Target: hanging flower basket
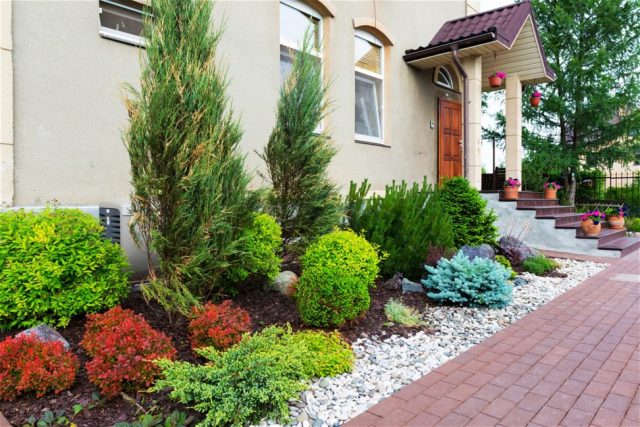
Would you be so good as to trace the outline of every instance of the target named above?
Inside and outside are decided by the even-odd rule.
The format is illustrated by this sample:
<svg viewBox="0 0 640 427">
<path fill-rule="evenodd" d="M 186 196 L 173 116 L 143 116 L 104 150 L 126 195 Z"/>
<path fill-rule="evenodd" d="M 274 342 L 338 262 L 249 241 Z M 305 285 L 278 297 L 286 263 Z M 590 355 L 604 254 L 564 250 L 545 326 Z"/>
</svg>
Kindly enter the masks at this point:
<svg viewBox="0 0 640 427">
<path fill-rule="evenodd" d="M 541 98 L 541 92 L 537 91 L 534 91 L 530 98 L 530 103 L 533 107 L 537 108 L 539 106 Z"/>
<path fill-rule="evenodd" d="M 499 71 L 489 76 L 489 82 L 490 86 L 494 88 L 498 88 L 502 86 L 502 80 L 506 78 L 506 74 L 503 72 Z"/>
<path fill-rule="evenodd" d="M 624 205 L 616 208 L 612 208 L 606 209 L 605 213 L 607 217 L 607 221 L 609 225 L 609 228 L 614 229 L 624 229 L 625 221 L 625 217 L 628 212 L 628 208 Z"/>
</svg>

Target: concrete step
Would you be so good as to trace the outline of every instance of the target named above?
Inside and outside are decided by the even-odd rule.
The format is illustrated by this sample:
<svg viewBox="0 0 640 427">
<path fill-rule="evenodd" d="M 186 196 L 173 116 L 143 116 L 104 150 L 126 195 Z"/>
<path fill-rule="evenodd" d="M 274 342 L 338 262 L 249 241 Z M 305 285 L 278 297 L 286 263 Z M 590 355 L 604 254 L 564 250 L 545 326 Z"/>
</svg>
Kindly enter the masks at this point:
<svg viewBox="0 0 640 427">
<path fill-rule="evenodd" d="M 605 250 L 621 251 L 621 257 L 628 255 L 633 252 L 640 247 L 640 237 L 623 237 L 603 244 L 598 246 L 598 249 Z"/>
<path fill-rule="evenodd" d="M 580 229 L 581 227 L 581 222 L 579 221 L 577 222 L 569 222 L 561 224 L 557 224 L 556 223 L 555 228 L 560 229 Z"/>
<path fill-rule="evenodd" d="M 563 214 L 558 214 L 553 217 L 548 219 L 555 219 L 555 224 L 558 225 L 566 224 L 567 223 L 578 222 L 580 221 L 581 213 L 567 213 Z"/>
<path fill-rule="evenodd" d="M 519 199 L 517 202 L 517 209 L 534 210 L 538 207 L 557 206 L 559 205 L 559 199 L 545 199 L 529 198 L 524 199 Z"/>
<path fill-rule="evenodd" d="M 575 213 L 575 207 L 569 206 L 550 206 L 546 207 L 540 207 L 536 208 L 536 218 L 555 218 L 556 215 L 561 214 Z"/>
<path fill-rule="evenodd" d="M 599 246 L 621 238 L 626 237 L 626 230 L 621 230 L 606 228 L 602 228 L 600 233 L 596 236 L 588 236 L 584 234 L 582 230 L 578 228 L 576 232 L 576 238 L 581 239 L 591 239 L 598 240 L 598 244 Z"/>
<path fill-rule="evenodd" d="M 508 200 L 504 199 L 504 192 L 501 190 L 499 190 L 499 201 L 503 201 L 507 202 L 520 200 L 523 199 L 544 199 L 544 194 L 541 192 L 526 191 L 522 191 L 518 192 L 518 199 L 516 200 Z M 484 192 L 487 193 L 489 192 Z"/>
</svg>

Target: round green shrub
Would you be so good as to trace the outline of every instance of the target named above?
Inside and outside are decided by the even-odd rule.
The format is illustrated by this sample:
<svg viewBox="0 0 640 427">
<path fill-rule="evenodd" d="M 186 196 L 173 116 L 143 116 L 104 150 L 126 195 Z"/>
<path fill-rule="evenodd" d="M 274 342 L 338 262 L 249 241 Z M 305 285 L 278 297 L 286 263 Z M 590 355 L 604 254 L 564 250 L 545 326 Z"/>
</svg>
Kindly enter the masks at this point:
<svg viewBox="0 0 640 427">
<path fill-rule="evenodd" d="M 524 270 L 533 274 L 537 275 L 541 275 L 547 272 L 549 272 L 559 267 L 559 264 L 553 260 L 548 258 L 543 255 L 536 255 L 528 258 L 524 261 L 522 266 Z"/>
<path fill-rule="evenodd" d="M 242 240 L 241 249 L 242 253 L 237 266 L 231 268 L 228 274 L 229 279 L 234 282 L 239 282 L 245 280 L 251 275 L 261 276 L 272 282 L 280 271 L 281 261 L 279 254 L 282 244 L 282 234 L 281 227 L 272 216 L 263 213 L 255 215 L 251 227 L 245 230 Z"/>
<path fill-rule="evenodd" d="M 344 231 L 337 230 L 321 237 L 309 247 L 302 258 L 303 272 L 297 287 L 296 298 L 297 305 L 301 318 L 306 324 L 323 327 L 342 325 L 345 321 L 353 319 L 368 310 L 370 304 L 369 287 L 373 286 L 379 271 L 380 258 L 376 249 L 362 237 L 350 230 Z"/>
<path fill-rule="evenodd" d="M 500 264 L 489 259 L 481 258 L 475 258 L 471 260 L 461 252 L 450 260 L 442 258 L 436 268 L 426 266 L 429 275 L 422 283 L 427 292 L 427 296 L 437 302 L 465 306 L 476 307 L 503 308 L 511 302 L 512 294 L 512 287 L 507 282 L 510 276 L 510 272 Z"/>
<path fill-rule="evenodd" d="M 66 326 L 74 315 L 96 311 L 114 306 L 128 294 L 129 286 L 125 270 L 128 266 L 125 255 L 120 247 L 102 237 L 103 229 L 94 217 L 77 209 L 47 209 L 40 212 L 19 210 L 0 213 L 0 328 L 22 328 L 44 323 L 56 326 Z"/>
<path fill-rule="evenodd" d="M 465 245 L 478 246 L 485 243 L 495 246 L 498 233 L 495 223 L 497 218 L 494 212 L 487 210 L 487 201 L 483 199 L 478 190 L 472 187 L 464 177 L 455 177 L 444 180 L 440 189 L 440 200 L 443 205 L 446 214 L 450 216 L 453 226 L 455 247 L 461 247 Z"/>
<path fill-rule="evenodd" d="M 517 275 L 516 271 L 514 270 L 513 269 L 511 264 L 508 258 L 502 255 L 496 255 L 495 260 L 498 263 L 507 269 L 510 273 L 511 274 L 510 279 L 514 279 Z"/>
</svg>

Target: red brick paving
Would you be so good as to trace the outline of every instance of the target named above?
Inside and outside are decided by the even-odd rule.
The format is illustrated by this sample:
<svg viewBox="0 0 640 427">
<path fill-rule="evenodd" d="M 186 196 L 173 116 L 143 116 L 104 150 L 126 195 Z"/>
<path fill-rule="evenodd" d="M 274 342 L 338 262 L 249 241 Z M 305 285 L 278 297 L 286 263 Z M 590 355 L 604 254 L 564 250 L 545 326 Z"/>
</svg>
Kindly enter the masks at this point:
<svg viewBox="0 0 640 427">
<path fill-rule="evenodd" d="M 532 313 L 397 392 L 346 424 L 350 427 L 405 426 L 554 426 L 640 426 L 640 252 L 636 251 Z"/>
</svg>

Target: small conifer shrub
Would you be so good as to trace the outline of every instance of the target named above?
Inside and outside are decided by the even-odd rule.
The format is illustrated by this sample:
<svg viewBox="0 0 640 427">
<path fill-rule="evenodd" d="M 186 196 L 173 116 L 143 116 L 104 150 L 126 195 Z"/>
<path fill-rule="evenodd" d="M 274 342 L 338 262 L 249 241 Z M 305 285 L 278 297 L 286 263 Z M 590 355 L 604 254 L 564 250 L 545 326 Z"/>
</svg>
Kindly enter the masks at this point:
<svg viewBox="0 0 640 427">
<path fill-rule="evenodd" d="M 459 253 L 450 260 L 442 258 L 435 268 L 427 266 L 428 276 L 422 283 L 426 290 L 428 297 L 440 303 L 474 307 L 503 308 L 511 302 L 512 288 L 507 282 L 510 276 L 510 272 L 500 264 L 489 259 L 477 258 L 470 260 L 466 255 Z"/>
<path fill-rule="evenodd" d="M 559 265 L 556 261 L 552 260 L 541 254 L 534 256 L 530 257 L 523 261 L 522 267 L 526 271 L 532 273 L 536 275 L 542 275 L 555 269 L 559 267 Z"/>
</svg>

